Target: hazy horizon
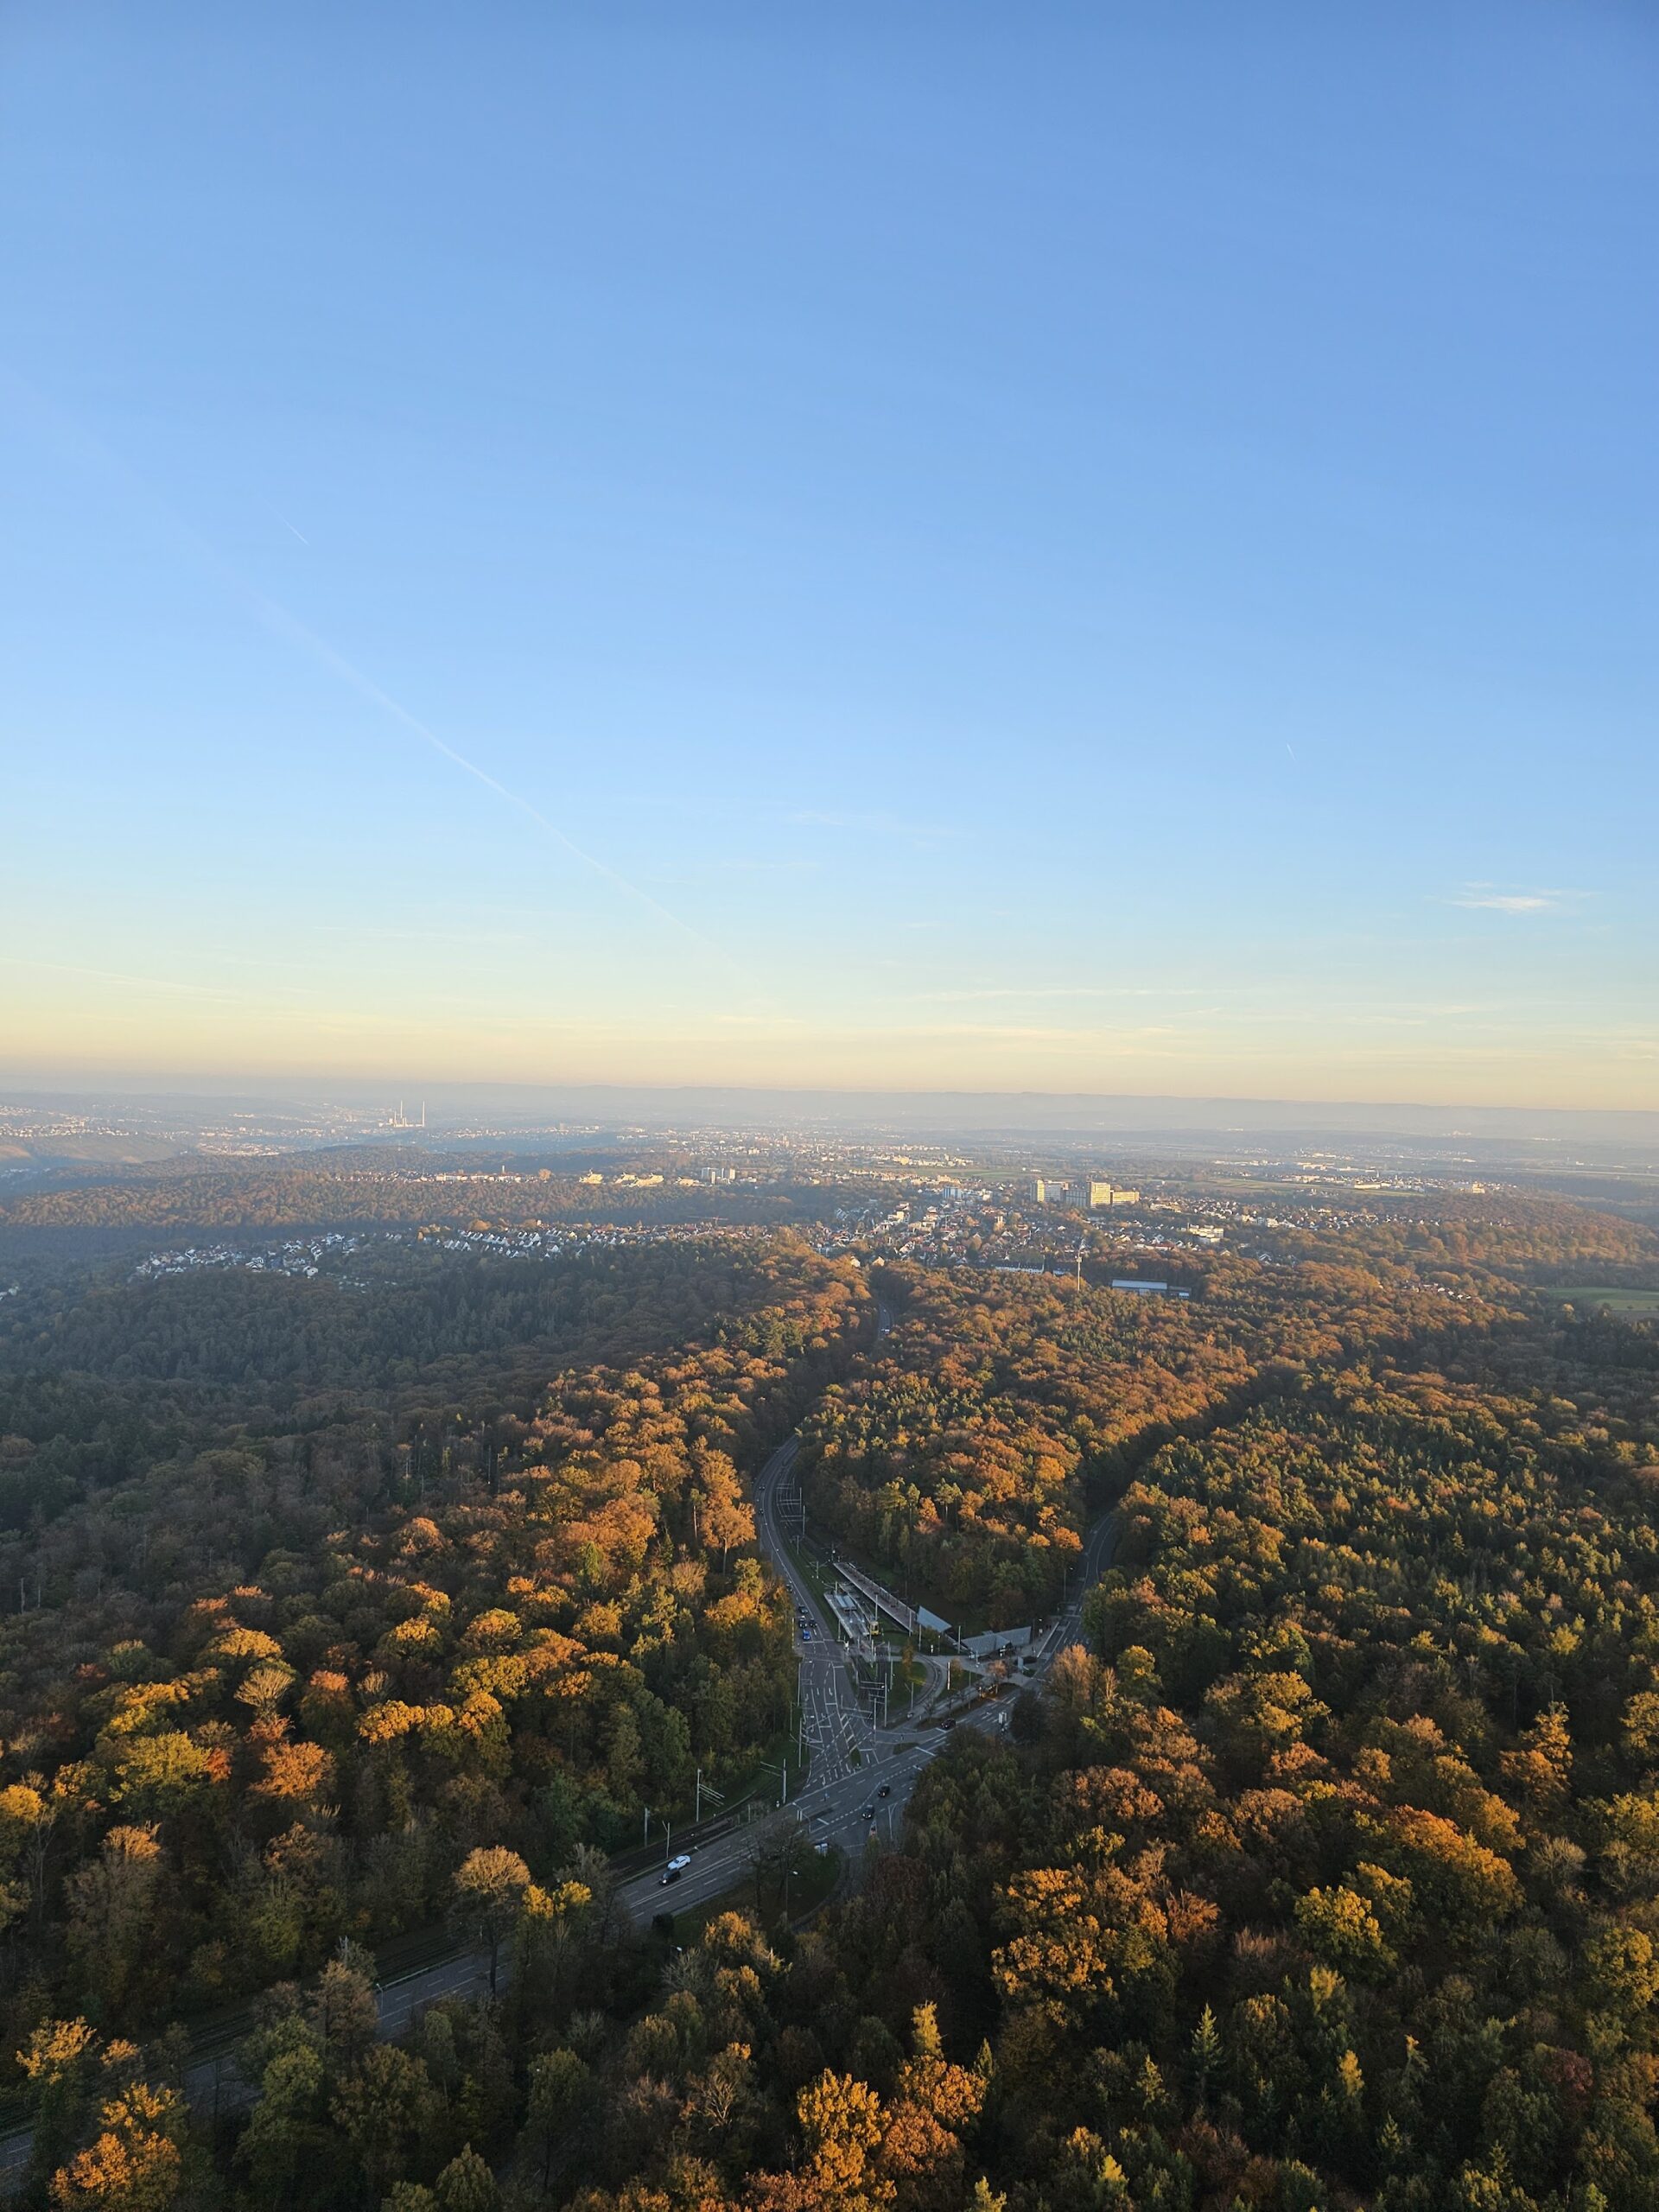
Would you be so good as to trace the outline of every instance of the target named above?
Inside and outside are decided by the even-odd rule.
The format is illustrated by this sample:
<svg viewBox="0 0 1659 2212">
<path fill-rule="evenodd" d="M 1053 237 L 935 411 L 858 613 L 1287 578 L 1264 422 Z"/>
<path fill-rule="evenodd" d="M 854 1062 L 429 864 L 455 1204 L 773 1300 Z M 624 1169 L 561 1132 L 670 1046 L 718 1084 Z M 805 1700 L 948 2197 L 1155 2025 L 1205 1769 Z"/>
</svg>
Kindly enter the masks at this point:
<svg viewBox="0 0 1659 2212">
<path fill-rule="evenodd" d="M 45 1108 L 130 1103 L 159 1108 L 315 1106 L 403 1107 L 413 1121 L 425 1113 L 435 1141 L 461 1121 L 489 1121 L 505 1135 L 563 1118 L 614 1126 L 712 1127 L 835 1125 L 855 1130 L 884 1125 L 967 1135 L 1308 1135 L 1659 1144 L 1659 1110 L 1541 1109 L 1402 1101 L 1231 1097 L 1156 1094 L 691 1085 L 543 1084 L 487 1083 L 383 1085 L 363 1082 L 191 1080 L 162 1077 L 93 1086 L 74 1081 L 11 1083 L 0 1067 L 0 1108 L 32 1103 Z"/>
</svg>

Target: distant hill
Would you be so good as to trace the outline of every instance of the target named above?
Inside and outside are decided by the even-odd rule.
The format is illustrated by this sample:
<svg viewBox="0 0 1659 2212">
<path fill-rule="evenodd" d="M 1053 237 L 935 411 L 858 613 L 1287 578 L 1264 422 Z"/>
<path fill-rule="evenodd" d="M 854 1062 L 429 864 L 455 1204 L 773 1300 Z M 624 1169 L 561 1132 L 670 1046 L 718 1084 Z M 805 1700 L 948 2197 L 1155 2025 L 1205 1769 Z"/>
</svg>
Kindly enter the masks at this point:
<svg viewBox="0 0 1659 2212">
<path fill-rule="evenodd" d="M 182 1147 L 178 1142 L 129 1135 L 102 1134 L 69 1135 L 29 1139 L 0 1138 L 0 1164 L 29 1165 L 43 1170 L 72 1166 L 125 1166 L 151 1165 L 175 1158 Z"/>
</svg>

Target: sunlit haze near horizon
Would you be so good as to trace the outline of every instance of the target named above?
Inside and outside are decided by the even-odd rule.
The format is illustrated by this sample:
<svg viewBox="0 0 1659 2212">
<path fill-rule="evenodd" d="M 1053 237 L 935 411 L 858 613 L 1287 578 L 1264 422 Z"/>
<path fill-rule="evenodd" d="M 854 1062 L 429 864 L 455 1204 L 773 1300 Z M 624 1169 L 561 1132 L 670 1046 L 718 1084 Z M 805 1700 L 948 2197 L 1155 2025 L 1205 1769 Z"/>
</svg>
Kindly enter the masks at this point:
<svg viewBox="0 0 1659 2212">
<path fill-rule="evenodd" d="M 1659 1105 L 1654 559 L 1659 17 L 1643 5 L 566 7 L 13 5 L 0 18 L 0 1077 L 23 1083 L 259 1078 L 1025 1090 L 1631 1108 Z"/>
</svg>

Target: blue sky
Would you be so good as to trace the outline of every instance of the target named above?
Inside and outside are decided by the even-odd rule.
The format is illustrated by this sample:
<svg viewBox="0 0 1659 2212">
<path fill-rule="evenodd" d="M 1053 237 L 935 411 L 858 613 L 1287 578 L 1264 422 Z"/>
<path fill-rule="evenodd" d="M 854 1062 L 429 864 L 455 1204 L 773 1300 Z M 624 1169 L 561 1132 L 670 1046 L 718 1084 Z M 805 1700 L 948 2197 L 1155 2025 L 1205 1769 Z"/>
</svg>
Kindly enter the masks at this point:
<svg viewBox="0 0 1659 2212">
<path fill-rule="evenodd" d="M 1644 5 L 875 6 L 115 6 L 15 0 L 0 20 L 0 743 L 8 862 L 0 880 L 0 1068 L 13 1078 L 130 1071 L 957 1087 L 1641 1106 L 1656 1101 L 1655 227 L 1659 179 L 1659 19 Z"/>
</svg>

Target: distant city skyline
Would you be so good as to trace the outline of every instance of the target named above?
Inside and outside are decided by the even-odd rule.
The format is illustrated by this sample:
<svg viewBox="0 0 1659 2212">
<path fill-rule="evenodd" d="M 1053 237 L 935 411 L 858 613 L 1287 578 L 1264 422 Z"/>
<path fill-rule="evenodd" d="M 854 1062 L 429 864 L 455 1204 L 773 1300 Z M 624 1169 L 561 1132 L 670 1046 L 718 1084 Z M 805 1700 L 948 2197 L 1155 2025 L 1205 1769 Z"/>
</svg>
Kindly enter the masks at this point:
<svg viewBox="0 0 1659 2212">
<path fill-rule="evenodd" d="M 1659 315 L 1648 273 L 1659 194 L 1659 18 L 1634 8 L 1254 8 L 835 10 L 815 19 L 739 5 L 486 10 L 292 6 L 267 19 L 18 0 L 0 31 L 1 535 L 0 1084 L 384 1083 L 396 1096 L 478 1081 L 1651 1110 L 1659 1105 L 1658 760 L 1650 582 L 1659 476 L 1650 420 Z"/>
</svg>

